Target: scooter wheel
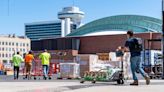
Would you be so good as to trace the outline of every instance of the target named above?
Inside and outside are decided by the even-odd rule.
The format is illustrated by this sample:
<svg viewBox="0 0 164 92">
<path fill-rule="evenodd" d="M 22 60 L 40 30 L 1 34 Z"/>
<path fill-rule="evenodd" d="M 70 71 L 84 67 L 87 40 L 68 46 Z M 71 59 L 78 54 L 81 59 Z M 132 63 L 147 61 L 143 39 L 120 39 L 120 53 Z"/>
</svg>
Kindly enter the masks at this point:
<svg viewBox="0 0 164 92">
<path fill-rule="evenodd" d="M 122 79 L 118 80 L 117 79 L 117 84 L 124 84 L 124 80 Z"/>
<path fill-rule="evenodd" d="M 81 85 L 82 84 L 86 81 L 81 80 L 83 81 L 80 81 Z"/>
<path fill-rule="evenodd" d="M 82 78 L 80 81 L 80 83 L 84 83 L 86 81 Z"/>
<path fill-rule="evenodd" d="M 97 83 L 95 82 L 97 81 L 92 81 L 93 84 Z"/>
<path fill-rule="evenodd" d="M 96 83 L 96 79 L 93 79 L 92 83 L 95 84 Z"/>
<path fill-rule="evenodd" d="M 124 80 L 121 80 L 121 84 L 124 84 Z"/>
</svg>

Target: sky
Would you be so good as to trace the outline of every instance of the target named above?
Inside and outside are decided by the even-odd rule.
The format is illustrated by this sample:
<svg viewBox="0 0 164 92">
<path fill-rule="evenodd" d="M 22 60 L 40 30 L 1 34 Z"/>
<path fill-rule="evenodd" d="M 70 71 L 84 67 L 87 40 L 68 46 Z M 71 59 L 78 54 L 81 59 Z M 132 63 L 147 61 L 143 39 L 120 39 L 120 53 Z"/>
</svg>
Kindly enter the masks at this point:
<svg viewBox="0 0 164 92">
<path fill-rule="evenodd" d="M 81 11 L 85 12 L 85 16 L 83 20 L 82 21 L 83 24 L 88 23 L 97 19 L 98 19 L 115 15 L 122 15 L 126 14 L 137 15 L 141 15 L 153 17 L 160 19 L 161 19 L 161 1 L 163 0 L 0 0 L 0 34 L 9 34 L 24 35 L 25 31 L 24 24 L 27 23 L 43 21 L 47 21 L 58 20 L 57 15 L 58 12 L 62 10 L 63 7 L 72 6 L 74 5 L 79 7 Z"/>
</svg>

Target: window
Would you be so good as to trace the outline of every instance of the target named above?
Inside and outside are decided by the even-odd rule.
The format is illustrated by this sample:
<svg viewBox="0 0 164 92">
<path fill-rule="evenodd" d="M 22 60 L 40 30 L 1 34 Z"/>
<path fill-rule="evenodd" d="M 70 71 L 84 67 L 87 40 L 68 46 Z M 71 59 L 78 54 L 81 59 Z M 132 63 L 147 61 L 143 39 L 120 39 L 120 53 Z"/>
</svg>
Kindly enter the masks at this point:
<svg viewBox="0 0 164 92">
<path fill-rule="evenodd" d="M 12 42 L 12 46 L 14 46 L 14 42 Z"/>
<path fill-rule="evenodd" d="M 25 47 L 25 43 L 23 43 L 24 48 Z"/>
<path fill-rule="evenodd" d="M 2 45 L 4 45 L 4 42 L 2 42 Z"/>
<path fill-rule="evenodd" d="M 3 60 L 3 63 L 7 63 L 7 60 Z"/>
<path fill-rule="evenodd" d="M 9 42 L 9 47 L 11 44 L 11 42 Z"/>
<path fill-rule="evenodd" d="M 22 43 L 20 43 L 20 46 L 22 46 Z"/>
<path fill-rule="evenodd" d="M 8 54 L 6 54 L 6 57 L 8 57 Z"/>
<path fill-rule="evenodd" d="M 9 55 L 10 59 L 12 56 L 10 53 Z"/>
<path fill-rule="evenodd" d="M 28 42 L 27 44 L 27 48 L 29 46 Z"/>
<path fill-rule="evenodd" d="M 18 43 L 16 43 L 16 46 L 18 46 Z"/>
<path fill-rule="evenodd" d="M 2 54 L 3 59 L 4 58 L 4 54 Z"/>
<path fill-rule="evenodd" d="M 3 46 L 2 51 L 4 51 L 4 47 Z"/>
<path fill-rule="evenodd" d="M 1 46 L 1 41 L 0 44 Z"/>
<path fill-rule="evenodd" d="M 11 51 L 11 48 L 9 48 L 9 51 Z"/>
<path fill-rule="evenodd" d="M 16 52 L 18 52 L 19 51 L 17 47 Z"/>
<path fill-rule="evenodd" d="M 8 45 L 8 42 L 6 42 L 6 45 Z"/>
</svg>

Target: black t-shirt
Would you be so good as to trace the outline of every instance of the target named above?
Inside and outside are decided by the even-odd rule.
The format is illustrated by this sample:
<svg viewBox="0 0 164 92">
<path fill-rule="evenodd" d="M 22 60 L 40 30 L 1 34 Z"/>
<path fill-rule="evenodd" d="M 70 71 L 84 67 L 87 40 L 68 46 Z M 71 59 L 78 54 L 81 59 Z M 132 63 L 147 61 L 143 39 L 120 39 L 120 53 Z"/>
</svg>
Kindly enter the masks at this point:
<svg viewBox="0 0 164 92">
<path fill-rule="evenodd" d="M 116 51 L 116 57 L 122 57 L 123 56 L 123 52 L 121 50 L 117 50 L 119 51 Z"/>
<path fill-rule="evenodd" d="M 126 47 L 128 47 L 130 51 L 132 57 L 136 56 L 140 56 L 141 55 L 141 51 L 136 51 L 135 47 L 134 49 L 134 44 L 135 44 L 137 40 L 138 42 L 138 40 L 134 38 L 130 38 L 126 41 L 125 46 Z"/>
</svg>

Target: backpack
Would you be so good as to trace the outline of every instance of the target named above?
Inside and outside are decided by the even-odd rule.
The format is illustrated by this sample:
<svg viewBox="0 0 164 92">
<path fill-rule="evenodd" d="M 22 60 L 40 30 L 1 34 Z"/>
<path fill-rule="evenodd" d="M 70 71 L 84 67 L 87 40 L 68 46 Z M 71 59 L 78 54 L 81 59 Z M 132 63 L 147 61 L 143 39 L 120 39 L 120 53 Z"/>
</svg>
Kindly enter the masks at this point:
<svg viewBox="0 0 164 92">
<path fill-rule="evenodd" d="M 134 50 L 138 52 L 142 51 L 143 49 L 143 43 L 141 38 L 134 38 Z"/>
</svg>

